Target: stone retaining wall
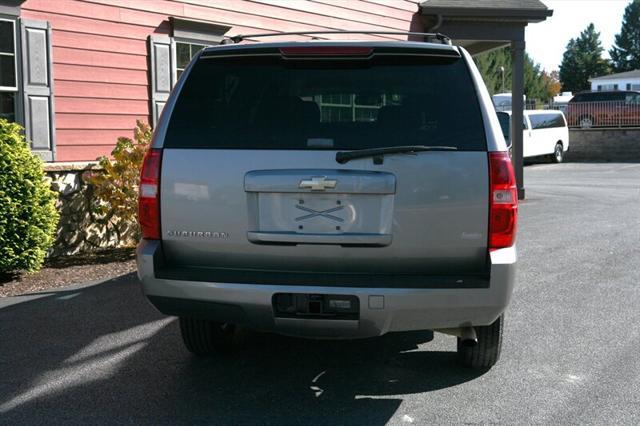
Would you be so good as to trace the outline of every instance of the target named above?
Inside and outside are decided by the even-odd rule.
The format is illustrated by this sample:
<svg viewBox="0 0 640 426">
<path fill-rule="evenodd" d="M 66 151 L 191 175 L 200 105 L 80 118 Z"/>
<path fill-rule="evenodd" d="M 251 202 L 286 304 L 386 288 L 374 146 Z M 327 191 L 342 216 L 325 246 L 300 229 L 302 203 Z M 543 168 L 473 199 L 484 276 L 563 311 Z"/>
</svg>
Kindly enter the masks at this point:
<svg viewBox="0 0 640 426">
<path fill-rule="evenodd" d="M 569 145 L 569 151 L 566 155 L 566 161 L 619 162 L 640 162 L 640 129 L 636 128 L 630 129 L 624 129 L 612 128 L 610 129 L 580 129 L 570 130 Z"/>
<path fill-rule="evenodd" d="M 107 219 L 95 213 L 96 200 L 94 199 L 92 186 L 86 183 L 83 178 L 86 173 L 99 171 L 100 167 L 95 163 L 46 163 L 44 166 L 46 175 L 51 180 L 51 188 L 59 194 L 57 205 L 60 216 L 56 240 L 50 252 L 50 256 L 71 255 L 79 253 L 94 252 L 101 249 L 122 247 L 127 239 L 123 232 Z"/>
</svg>

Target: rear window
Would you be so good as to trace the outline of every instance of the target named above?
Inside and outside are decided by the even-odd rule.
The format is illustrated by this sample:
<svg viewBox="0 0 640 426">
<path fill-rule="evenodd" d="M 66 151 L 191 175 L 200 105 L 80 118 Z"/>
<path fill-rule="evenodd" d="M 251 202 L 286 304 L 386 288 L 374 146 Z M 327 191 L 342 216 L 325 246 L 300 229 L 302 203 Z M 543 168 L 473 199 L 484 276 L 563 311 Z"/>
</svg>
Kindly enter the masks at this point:
<svg viewBox="0 0 640 426">
<path fill-rule="evenodd" d="M 464 60 L 457 58 L 402 56 L 375 56 L 369 60 L 316 61 L 286 60 L 276 56 L 229 58 L 202 58 L 195 64 L 180 93 L 169 122 L 164 146 L 171 148 L 266 149 L 319 150 L 361 149 L 405 145 L 453 146 L 461 150 L 486 150 L 485 134 L 476 92 Z"/>
<path fill-rule="evenodd" d="M 564 118 L 561 114 L 557 113 L 549 113 L 547 114 L 533 114 L 529 115 L 529 117 L 533 130 L 540 129 L 545 129 L 552 128 L 565 127 L 566 124 Z"/>
</svg>

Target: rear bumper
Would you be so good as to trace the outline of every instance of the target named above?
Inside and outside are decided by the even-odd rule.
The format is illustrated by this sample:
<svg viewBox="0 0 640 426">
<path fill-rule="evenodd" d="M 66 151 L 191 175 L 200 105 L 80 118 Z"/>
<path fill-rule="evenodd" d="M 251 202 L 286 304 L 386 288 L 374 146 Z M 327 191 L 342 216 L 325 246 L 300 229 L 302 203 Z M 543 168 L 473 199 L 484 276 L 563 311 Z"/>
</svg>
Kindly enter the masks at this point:
<svg viewBox="0 0 640 426">
<path fill-rule="evenodd" d="M 162 257 L 160 242 L 143 240 L 139 245 L 137 251 L 138 274 L 145 294 L 154 306 L 167 315 L 202 317 L 217 321 L 238 323 L 254 329 L 308 337 L 345 338 L 371 337 L 384 334 L 388 332 L 450 328 L 473 325 L 489 325 L 504 311 L 510 300 L 515 279 L 516 257 L 516 246 L 491 252 L 490 284 L 488 288 L 369 288 L 251 284 L 193 281 L 155 278 L 154 268 Z M 350 295 L 358 297 L 360 304 L 360 318 L 356 320 L 278 318 L 273 315 L 272 298 L 275 293 L 292 293 Z"/>
</svg>

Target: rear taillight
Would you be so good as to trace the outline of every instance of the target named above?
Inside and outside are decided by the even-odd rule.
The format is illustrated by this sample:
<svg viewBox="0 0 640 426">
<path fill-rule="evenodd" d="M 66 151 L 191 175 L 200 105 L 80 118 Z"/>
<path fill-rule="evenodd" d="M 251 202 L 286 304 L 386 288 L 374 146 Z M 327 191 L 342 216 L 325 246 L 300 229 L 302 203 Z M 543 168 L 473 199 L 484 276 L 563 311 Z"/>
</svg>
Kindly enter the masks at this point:
<svg viewBox="0 0 640 426">
<path fill-rule="evenodd" d="M 514 244 L 515 240 L 517 221 L 517 190 L 514 172 L 511 160 L 507 152 L 489 152 L 490 193 L 489 239 L 489 249 L 493 250 L 501 248 L 510 247 Z"/>
<path fill-rule="evenodd" d="M 162 154 L 162 150 L 158 149 L 149 149 L 144 158 L 141 173 L 139 190 L 138 218 L 141 229 L 142 237 L 146 239 L 159 240 L 161 235 L 160 230 L 160 201 L 159 197 L 160 181 L 160 173 Z"/>
</svg>

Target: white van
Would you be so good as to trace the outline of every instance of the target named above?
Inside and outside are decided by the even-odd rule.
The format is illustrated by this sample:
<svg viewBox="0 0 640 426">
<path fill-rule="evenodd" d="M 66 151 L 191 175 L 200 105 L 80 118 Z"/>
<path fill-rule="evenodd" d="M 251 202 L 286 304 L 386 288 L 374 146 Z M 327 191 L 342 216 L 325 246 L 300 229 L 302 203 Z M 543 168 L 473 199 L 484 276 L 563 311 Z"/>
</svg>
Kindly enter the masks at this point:
<svg viewBox="0 0 640 426">
<path fill-rule="evenodd" d="M 566 120 L 564 114 L 558 110 L 525 110 L 523 120 L 523 158 L 543 156 L 548 156 L 558 163 L 563 162 L 564 154 L 569 148 L 569 133 Z M 511 111 L 501 111 L 497 113 L 507 145 L 511 146 L 510 127 L 511 115 Z"/>
</svg>

